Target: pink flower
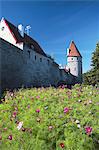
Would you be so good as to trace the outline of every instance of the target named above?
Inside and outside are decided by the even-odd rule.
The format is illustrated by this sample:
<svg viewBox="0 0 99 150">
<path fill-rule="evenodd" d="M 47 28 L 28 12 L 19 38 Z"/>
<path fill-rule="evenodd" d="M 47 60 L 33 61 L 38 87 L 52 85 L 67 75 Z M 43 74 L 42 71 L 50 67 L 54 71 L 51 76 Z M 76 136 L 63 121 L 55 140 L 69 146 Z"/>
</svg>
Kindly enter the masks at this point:
<svg viewBox="0 0 99 150">
<path fill-rule="evenodd" d="M 9 135 L 8 138 L 10 140 L 12 140 L 12 135 Z"/>
<path fill-rule="evenodd" d="M 40 111 L 40 109 L 36 109 L 36 112 L 39 113 Z"/>
<path fill-rule="evenodd" d="M 62 85 L 61 88 L 64 89 L 65 87 L 65 85 Z"/>
<path fill-rule="evenodd" d="M 17 107 L 13 108 L 17 111 L 18 111 L 18 108 Z"/>
<path fill-rule="evenodd" d="M 13 112 L 13 115 L 11 115 L 15 118 L 17 114 L 17 112 Z"/>
<path fill-rule="evenodd" d="M 41 98 L 39 97 L 41 96 L 36 96 L 37 99 Z"/>
<path fill-rule="evenodd" d="M 87 135 L 90 135 L 92 132 L 92 128 L 90 127 L 86 127 L 85 130 Z"/>
<path fill-rule="evenodd" d="M 64 148 L 64 143 L 60 143 L 61 148 Z"/>
<path fill-rule="evenodd" d="M 53 126 L 49 126 L 49 128 L 48 126 L 49 130 L 52 130 Z"/>
<path fill-rule="evenodd" d="M 4 130 L 5 132 L 7 129 L 7 127 L 5 127 Z"/>
<path fill-rule="evenodd" d="M 29 110 L 30 106 L 30 105 L 28 105 L 27 107 Z"/>
<path fill-rule="evenodd" d="M 69 112 L 69 108 L 65 107 L 64 109 L 64 113 L 68 113 Z"/>
</svg>

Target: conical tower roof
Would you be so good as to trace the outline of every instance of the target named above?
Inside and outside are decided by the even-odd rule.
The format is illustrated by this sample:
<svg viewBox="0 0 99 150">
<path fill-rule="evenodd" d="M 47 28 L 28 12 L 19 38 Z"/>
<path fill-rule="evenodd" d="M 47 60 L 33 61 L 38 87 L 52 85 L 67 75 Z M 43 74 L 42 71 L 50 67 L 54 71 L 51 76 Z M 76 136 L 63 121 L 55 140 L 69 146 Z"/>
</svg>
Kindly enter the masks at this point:
<svg viewBox="0 0 99 150">
<path fill-rule="evenodd" d="M 75 41 L 71 41 L 69 48 L 69 52 L 68 57 L 74 57 L 74 56 L 78 57 L 82 57 L 79 51 L 74 42 Z"/>
</svg>

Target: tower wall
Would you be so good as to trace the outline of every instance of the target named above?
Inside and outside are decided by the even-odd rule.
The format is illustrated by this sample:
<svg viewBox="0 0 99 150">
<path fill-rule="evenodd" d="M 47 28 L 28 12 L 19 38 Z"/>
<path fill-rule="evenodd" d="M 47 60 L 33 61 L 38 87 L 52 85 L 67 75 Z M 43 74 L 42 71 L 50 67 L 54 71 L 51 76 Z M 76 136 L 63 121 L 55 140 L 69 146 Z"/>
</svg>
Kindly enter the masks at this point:
<svg viewBox="0 0 99 150">
<path fill-rule="evenodd" d="M 78 56 L 77 58 L 77 56 L 75 57 L 71 56 L 73 57 L 68 57 L 67 59 L 67 63 L 69 70 L 70 68 L 70 73 L 77 77 L 78 77 L 78 81 L 81 82 L 82 82 L 82 58 Z"/>
</svg>

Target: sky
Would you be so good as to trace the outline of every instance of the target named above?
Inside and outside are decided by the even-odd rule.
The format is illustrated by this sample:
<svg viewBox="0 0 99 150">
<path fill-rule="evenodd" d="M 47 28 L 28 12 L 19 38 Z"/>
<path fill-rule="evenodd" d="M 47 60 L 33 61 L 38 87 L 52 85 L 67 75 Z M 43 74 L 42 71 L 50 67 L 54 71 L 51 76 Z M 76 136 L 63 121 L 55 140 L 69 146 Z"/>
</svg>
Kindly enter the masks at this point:
<svg viewBox="0 0 99 150">
<path fill-rule="evenodd" d="M 48 0 L 43 1 L 41 0 L 12 0 L 14 1 L 8 0 L 0 0 L 0 18 L 4 17 L 5 18 L 12 23 L 17 26 L 22 23 L 25 28 L 27 25 L 31 25 L 30 36 L 37 41 L 46 53 L 51 55 L 55 60 L 58 64 L 66 65 L 66 59 L 67 61 L 66 52 L 69 46 L 72 39 L 75 43 L 81 54 L 83 58 L 83 72 L 85 72 L 91 69 L 91 61 L 92 53 L 95 50 L 97 42 L 99 42 L 99 1 L 97 0 L 76 0 L 78 1 L 73 0 L 67 1 L 69 0 L 56 0 L 58 1 L 52 0 L 48 1 Z"/>
</svg>

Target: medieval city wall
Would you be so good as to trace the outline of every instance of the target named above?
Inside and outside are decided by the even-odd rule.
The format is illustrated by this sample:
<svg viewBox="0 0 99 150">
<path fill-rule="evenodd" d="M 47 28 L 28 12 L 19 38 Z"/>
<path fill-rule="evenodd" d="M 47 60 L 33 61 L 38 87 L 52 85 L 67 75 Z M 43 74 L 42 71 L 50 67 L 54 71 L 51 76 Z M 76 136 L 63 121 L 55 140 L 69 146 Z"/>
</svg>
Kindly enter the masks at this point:
<svg viewBox="0 0 99 150">
<path fill-rule="evenodd" d="M 48 86 L 52 85 L 57 86 L 57 83 L 62 80 L 62 81 L 66 81 L 67 84 L 72 84 L 76 81 L 75 77 L 70 74 L 66 73 L 64 70 L 60 70 L 58 65 L 51 59 L 37 53 L 33 50 L 25 46 L 24 50 L 22 50 L 5 41 L 1 39 L 0 40 L 0 88 L 1 90 L 17 88 L 24 86 L 26 87 L 30 87 L 37 86 L 35 87 L 44 86 Z"/>
</svg>

